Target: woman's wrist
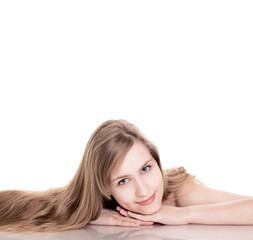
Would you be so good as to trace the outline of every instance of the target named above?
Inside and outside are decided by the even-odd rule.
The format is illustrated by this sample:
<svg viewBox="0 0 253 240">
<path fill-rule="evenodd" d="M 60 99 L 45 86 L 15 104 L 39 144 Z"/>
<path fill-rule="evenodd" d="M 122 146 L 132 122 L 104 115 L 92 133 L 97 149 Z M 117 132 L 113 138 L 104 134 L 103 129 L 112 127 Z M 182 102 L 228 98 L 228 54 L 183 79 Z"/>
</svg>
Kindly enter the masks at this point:
<svg viewBox="0 0 253 240">
<path fill-rule="evenodd" d="M 193 214 L 194 212 L 192 207 L 182 207 L 184 211 L 184 216 L 183 220 L 185 224 L 189 224 L 194 222 L 192 222 Z"/>
</svg>

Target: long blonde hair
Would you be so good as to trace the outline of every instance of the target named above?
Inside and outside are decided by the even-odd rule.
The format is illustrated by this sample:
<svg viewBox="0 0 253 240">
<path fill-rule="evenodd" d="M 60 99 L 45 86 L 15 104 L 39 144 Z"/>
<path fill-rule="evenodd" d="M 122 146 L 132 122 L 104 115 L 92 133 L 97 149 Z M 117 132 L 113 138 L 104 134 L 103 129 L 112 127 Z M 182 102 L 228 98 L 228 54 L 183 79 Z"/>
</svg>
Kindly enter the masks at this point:
<svg viewBox="0 0 253 240">
<path fill-rule="evenodd" d="M 147 148 L 153 157 L 157 162 L 159 167 L 163 173 L 158 151 L 155 145 L 144 136 L 137 127 L 125 120 L 108 120 L 99 126 L 93 133 L 87 143 L 82 160 L 76 173 L 68 185 L 64 187 L 55 189 L 50 189 L 46 191 L 36 192 L 12 190 L 0 191 L 0 230 L 11 231 L 53 231 L 75 229 L 83 227 L 91 221 L 95 220 L 99 217 L 103 207 L 114 208 L 116 203 L 110 193 L 110 175 L 113 170 L 122 160 L 133 144 L 135 140 L 141 141 Z M 164 193 L 164 200 L 168 197 L 170 193 L 177 190 L 186 180 L 189 175 L 182 167 L 164 171 L 165 186 Z"/>
</svg>

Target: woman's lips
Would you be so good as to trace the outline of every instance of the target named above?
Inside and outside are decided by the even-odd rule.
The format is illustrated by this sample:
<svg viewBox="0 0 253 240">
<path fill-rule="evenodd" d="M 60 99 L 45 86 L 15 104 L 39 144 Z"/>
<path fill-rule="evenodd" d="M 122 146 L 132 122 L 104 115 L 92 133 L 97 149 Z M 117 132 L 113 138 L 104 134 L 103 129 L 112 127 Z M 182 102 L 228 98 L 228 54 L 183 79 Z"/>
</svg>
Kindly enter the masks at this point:
<svg viewBox="0 0 253 240">
<path fill-rule="evenodd" d="M 141 202 L 136 202 L 141 205 L 146 205 L 150 204 L 154 201 L 155 197 L 155 192 L 151 197 L 146 200 Z"/>
</svg>

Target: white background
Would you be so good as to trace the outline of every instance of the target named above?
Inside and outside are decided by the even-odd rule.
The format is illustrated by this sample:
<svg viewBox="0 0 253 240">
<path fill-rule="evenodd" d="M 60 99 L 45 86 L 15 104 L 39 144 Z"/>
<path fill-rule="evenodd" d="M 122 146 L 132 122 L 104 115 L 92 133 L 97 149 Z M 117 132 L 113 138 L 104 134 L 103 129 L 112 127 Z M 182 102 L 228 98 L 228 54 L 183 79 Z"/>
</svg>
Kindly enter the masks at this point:
<svg viewBox="0 0 253 240">
<path fill-rule="evenodd" d="M 158 146 L 164 168 L 183 165 L 188 171 L 210 187 L 253 196 L 252 184 L 253 136 L 253 32 L 253 9 L 251 1 L 126 1 L 44 1 L 0 1 L 0 189 L 20 189 L 39 190 L 66 185 L 75 173 L 82 157 L 87 140 L 96 127 L 106 120 L 122 118 L 131 122 L 138 127 Z"/>
</svg>

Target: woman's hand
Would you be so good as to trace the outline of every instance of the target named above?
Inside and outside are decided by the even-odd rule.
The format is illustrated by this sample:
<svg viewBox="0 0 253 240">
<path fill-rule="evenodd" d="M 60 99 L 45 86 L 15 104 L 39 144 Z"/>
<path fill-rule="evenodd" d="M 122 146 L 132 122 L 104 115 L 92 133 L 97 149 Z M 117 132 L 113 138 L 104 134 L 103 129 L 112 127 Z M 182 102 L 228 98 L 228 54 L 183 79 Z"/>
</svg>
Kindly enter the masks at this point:
<svg viewBox="0 0 253 240">
<path fill-rule="evenodd" d="M 126 210 L 118 205 L 117 210 L 121 215 L 142 221 L 150 221 L 168 225 L 181 225 L 188 224 L 188 212 L 187 208 L 179 207 L 175 207 L 164 205 L 162 205 L 160 209 L 156 212 L 152 214 L 148 215 L 139 214 Z"/>
<path fill-rule="evenodd" d="M 144 221 L 136 219 L 133 218 L 128 216 L 124 216 L 120 215 L 117 211 L 109 209 L 102 209 L 102 211 L 98 219 L 94 221 L 92 221 L 88 224 L 105 225 L 114 225 L 123 226 L 134 226 L 147 225 L 151 225 L 154 223 L 151 221 Z"/>
</svg>

